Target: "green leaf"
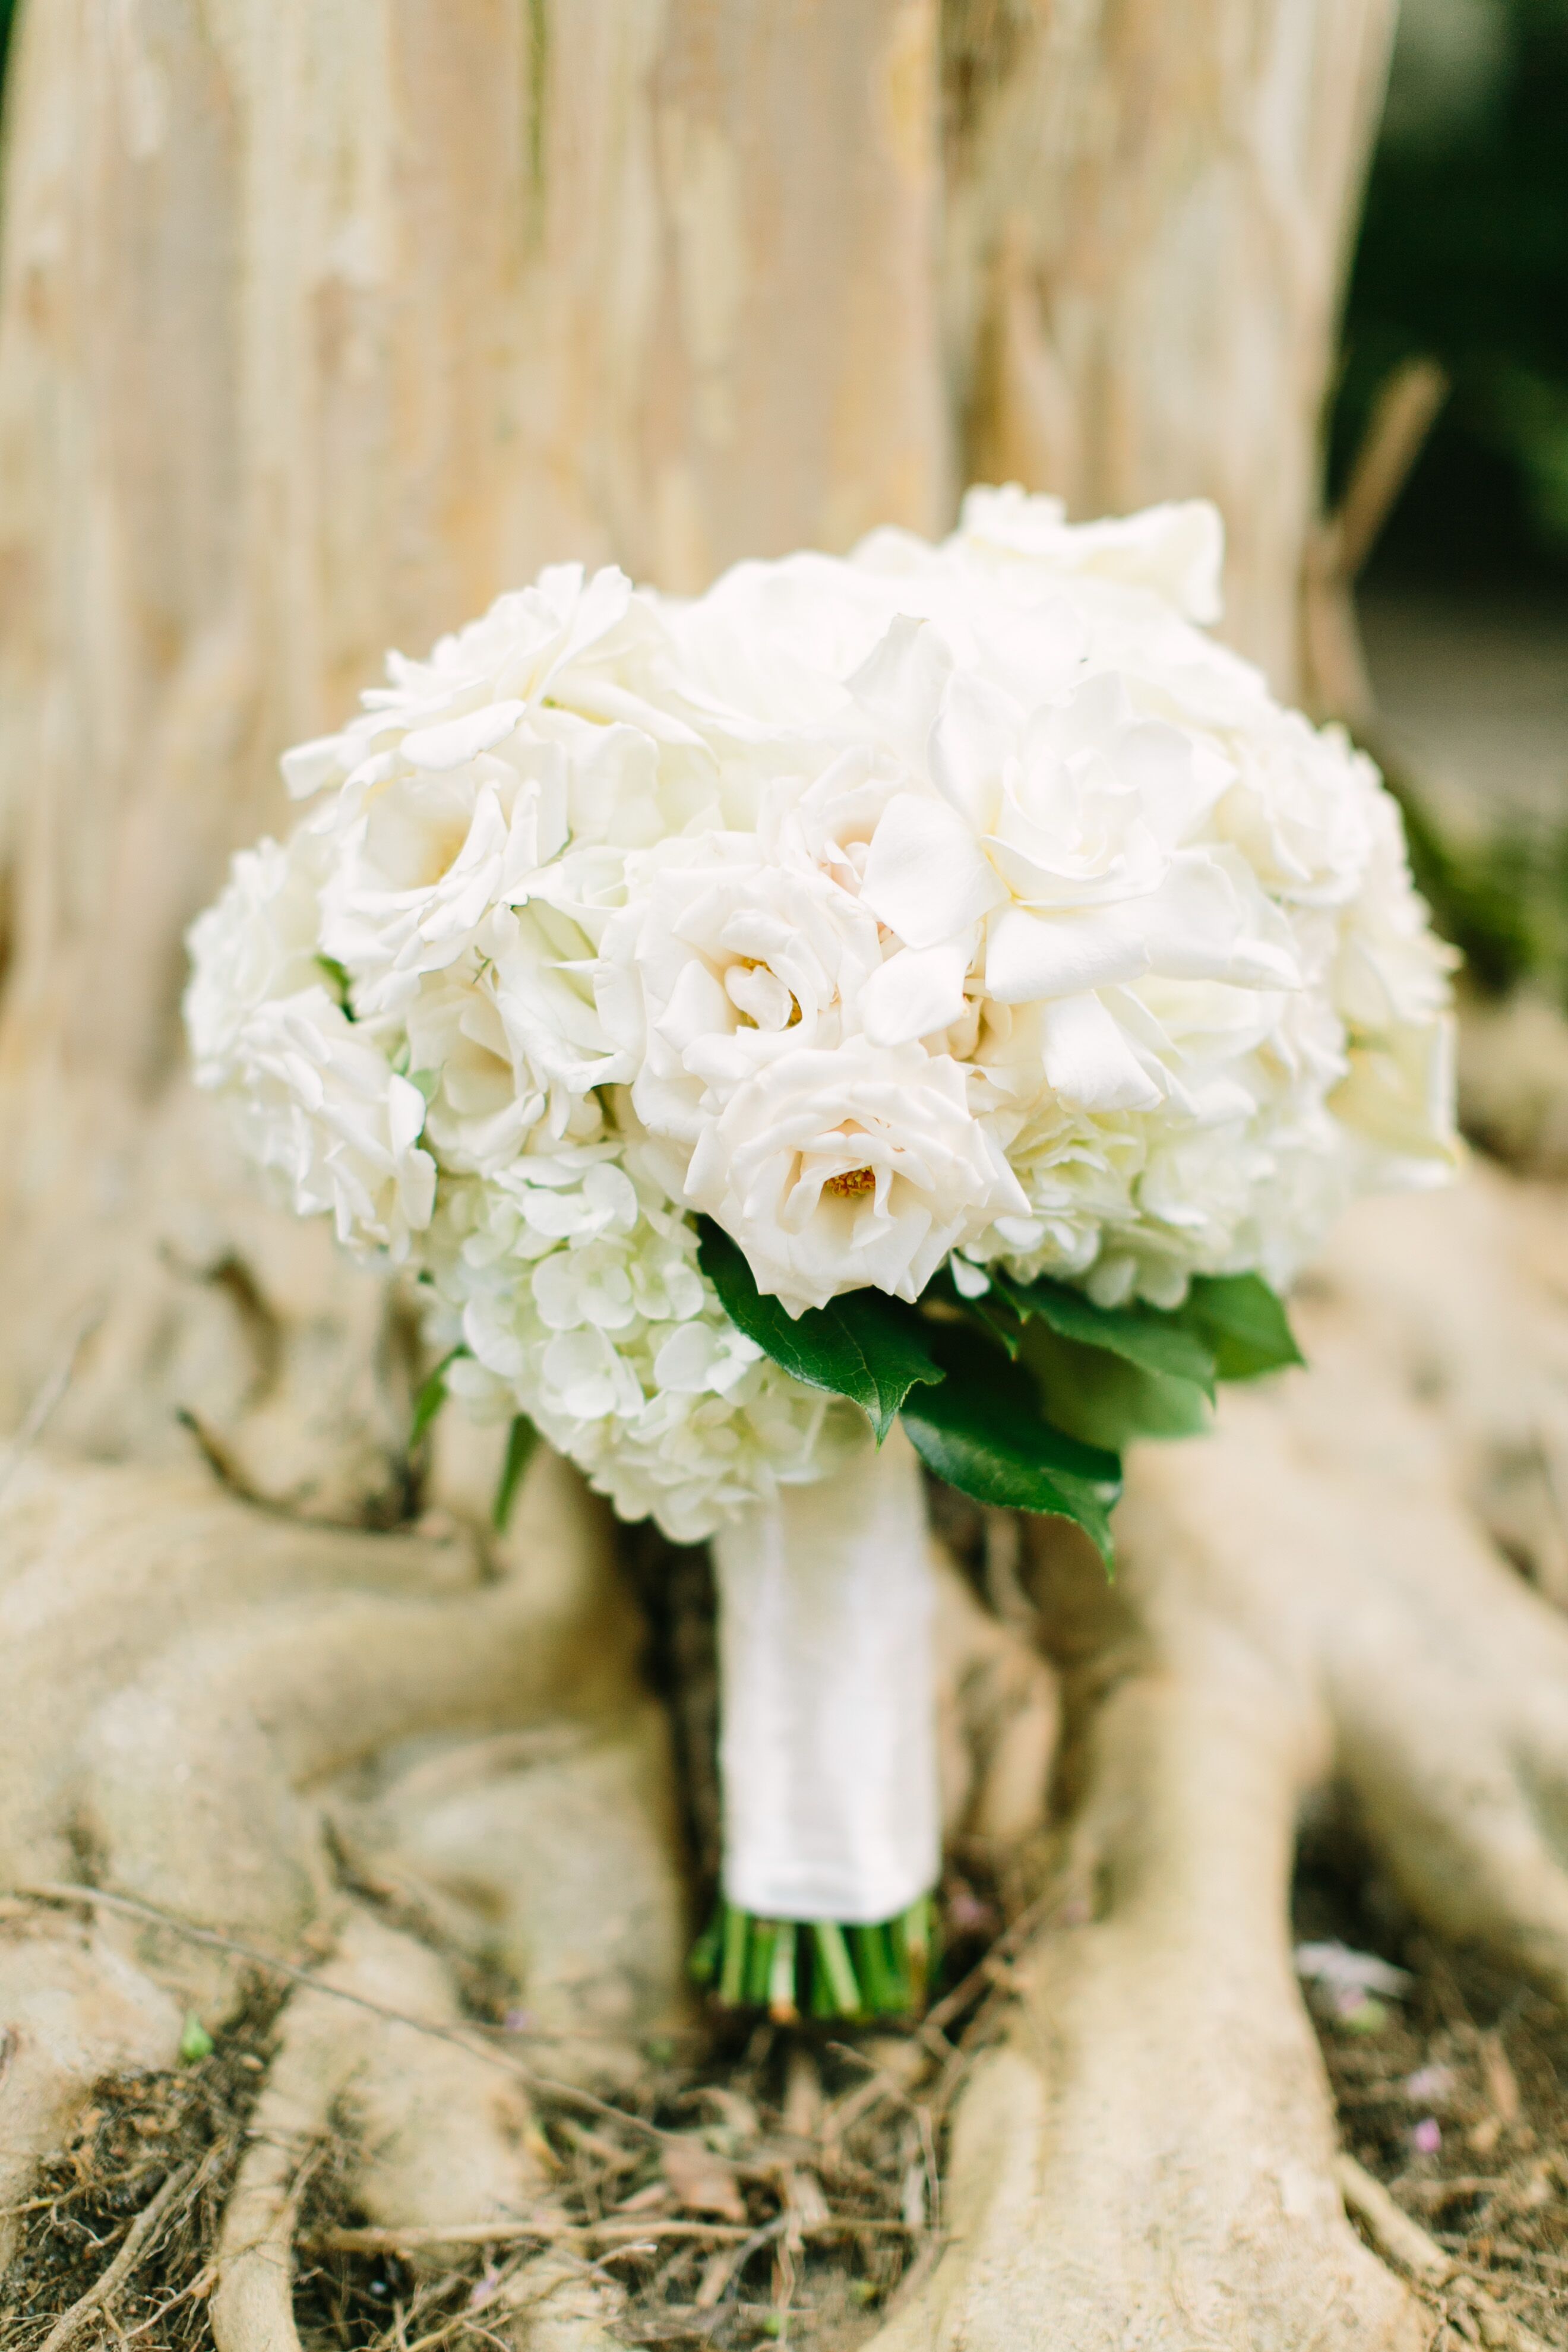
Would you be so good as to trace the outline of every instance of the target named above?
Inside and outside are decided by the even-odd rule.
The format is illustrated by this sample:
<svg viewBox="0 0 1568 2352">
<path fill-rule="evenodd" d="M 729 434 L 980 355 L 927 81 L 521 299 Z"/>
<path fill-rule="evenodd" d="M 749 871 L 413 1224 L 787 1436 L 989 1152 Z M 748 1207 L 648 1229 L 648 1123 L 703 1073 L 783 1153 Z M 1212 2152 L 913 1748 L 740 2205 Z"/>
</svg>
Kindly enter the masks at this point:
<svg viewBox="0 0 1568 2352">
<path fill-rule="evenodd" d="M 1187 1300 L 1171 1318 L 1196 1332 L 1213 1352 L 1219 1380 L 1246 1380 L 1304 1361 L 1281 1300 L 1262 1277 L 1255 1273 L 1226 1276 L 1194 1276 Z"/>
<path fill-rule="evenodd" d="M 1205 1385 L 1152 1371 L 1111 1351 L 1063 1339 L 1039 1319 L 1026 1328 L 1022 1352 L 1023 1360 L 1035 1378 L 1047 1418 L 1086 1443 L 1119 1452 L 1141 1437 L 1177 1438 L 1200 1433 L 1211 1425 L 1211 1396 Z"/>
<path fill-rule="evenodd" d="M 424 1382 L 416 1401 L 409 1433 L 408 1449 L 411 1453 L 418 1445 L 447 1399 L 446 1375 L 452 1362 L 470 1353 L 465 1343 L 459 1342 L 441 1360 Z"/>
<path fill-rule="evenodd" d="M 493 1524 L 498 1533 L 504 1531 L 523 1475 L 539 1444 L 539 1433 L 527 1416 L 520 1414 L 513 1418 L 509 1432 L 505 1458 L 492 1511 Z"/>
<path fill-rule="evenodd" d="M 1002 1269 L 993 1269 L 993 1284 L 1025 1319 L 1037 1318 L 1060 1337 L 1081 1346 L 1107 1350 L 1154 1375 L 1194 1383 L 1212 1393 L 1216 1369 L 1215 1352 L 1201 1327 L 1191 1327 L 1177 1317 L 1142 1305 L 1110 1308 L 1097 1306 L 1085 1293 L 1046 1276 L 1026 1286 L 1012 1280 Z"/>
<path fill-rule="evenodd" d="M 942 1381 L 943 1373 L 926 1345 L 930 1328 L 915 1308 L 871 1288 L 847 1293 L 821 1309 L 810 1309 L 793 1318 L 778 1300 L 760 1294 L 743 1253 L 729 1235 L 709 1219 L 700 1219 L 700 1262 L 731 1321 L 782 1367 L 805 1384 L 848 1398 L 868 1414 L 880 1442 L 913 1387 Z"/>
<path fill-rule="evenodd" d="M 936 1307 L 942 1320 L 956 1319 L 987 1332 L 1013 1360 L 1018 1357 L 1025 1324 L 1007 1293 L 994 1278 L 988 1289 L 973 1298 L 961 1292 L 952 1279 L 950 1264 L 940 1268 L 921 1296 L 920 1305 L 923 1312 Z"/>
<path fill-rule="evenodd" d="M 1082 1526 L 1109 1564 L 1112 1552 L 1108 1514 L 1120 1491 L 1121 1465 L 1116 1454 L 1079 1442 L 1047 1419 L 1033 1380 L 972 1328 L 943 1323 L 930 1326 L 932 1345 L 947 1376 L 939 1387 L 922 1389 L 902 1408 L 902 1423 L 921 1458 L 937 1475 L 982 1502 L 1067 1517 Z"/>
</svg>

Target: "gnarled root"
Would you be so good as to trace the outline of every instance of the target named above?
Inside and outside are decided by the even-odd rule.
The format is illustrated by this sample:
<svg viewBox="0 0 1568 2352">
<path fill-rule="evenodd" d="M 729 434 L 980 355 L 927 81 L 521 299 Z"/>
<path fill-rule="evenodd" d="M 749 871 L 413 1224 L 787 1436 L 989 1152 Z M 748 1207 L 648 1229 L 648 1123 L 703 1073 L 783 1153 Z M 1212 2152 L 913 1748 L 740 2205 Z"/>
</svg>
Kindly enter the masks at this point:
<svg viewBox="0 0 1568 2352">
<path fill-rule="evenodd" d="M 10 2059 L 0 2085 L 5 2202 L 18 2202 L 34 2163 L 58 2150 L 101 2076 L 174 2062 L 187 2008 L 216 2028 L 258 1956 L 307 1970 L 324 1948 L 331 1957 L 290 2000 L 220 2244 L 213 2324 L 225 2346 L 289 2352 L 292 2213 L 313 2152 L 328 2137 L 354 2152 L 348 2187 L 373 2222 L 420 2229 L 527 2220 L 545 2189 L 524 2090 L 527 2055 L 556 2077 L 626 2074 L 639 2036 L 682 2023 L 686 1909 L 666 1727 L 637 1680 L 637 1616 L 619 1583 L 604 1515 L 564 1465 L 542 1453 L 524 1485 L 507 1540 L 489 1552 L 470 1536 L 374 1538 L 291 1523 L 234 1502 L 205 1475 L 29 1461 L 14 1480 L 0 1519 L 0 1853 L 14 1896 L 0 1929 L 0 2019 Z M 601 2344 L 607 2291 L 554 2253 L 512 2269 L 488 2324 L 521 2346 Z M 466 1988 L 483 1979 L 524 2011 L 531 2032 L 497 2054 L 464 2026 Z M 83 1878 L 87 1930 L 55 1907 Z M 441 1481 L 461 1495 L 466 1465 L 458 1459 Z"/>
<path fill-rule="evenodd" d="M 300 2352 L 292 2309 L 293 2240 L 301 2194 L 328 2143 L 355 2152 L 346 2188 L 374 2224 L 419 2230 L 493 2221 L 501 2229 L 540 2213 L 548 2184 L 531 2137 L 530 2109 L 521 2078 L 483 2050 L 460 2045 L 461 2013 L 446 1970 L 431 1951 L 361 1911 L 347 1917 L 334 1959 L 290 2003 L 225 2218 L 210 2315 L 218 2352 Z M 517 2264 L 507 2281 L 507 2305 L 531 2315 L 507 2326 L 509 2341 L 543 2352 L 595 2352 L 616 2297 L 552 2254 Z M 440 2030 L 440 2038 L 334 1997 L 346 1993 Z"/>
<path fill-rule="evenodd" d="M 1484 1522 L 1521 1428 L 1552 1458 L 1564 1323 L 1539 1270 L 1550 1238 L 1542 1203 L 1490 1176 L 1448 1198 L 1372 1206 L 1354 1219 L 1300 1318 L 1313 1370 L 1229 1399 L 1212 1440 L 1140 1454 L 1119 1521 L 1121 1585 L 1102 1602 L 1088 1563 L 1047 1527 L 1035 1534 L 1035 1569 L 1051 1622 L 1105 1695 L 1090 1714 L 1062 1906 L 1026 1953 L 1006 2043 L 981 2060 L 958 2110 L 952 2155 L 952 2247 L 929 2284 L 878 2340 L 889 2352 L 940 2346 L 1085 2352 L 1161 2346 L 1352 2352 L 1426 2344 L 1431 2320 L 1358 2242 L 1341 2209 L 1328 2091 L 1289 1966 L 1287 1895 L 1294 1815 L 1309 1789 L 1332 1772 L 1346 1786 L 1390 1874 L 1419 1912 L 1448 1934 L 1479 1940 L 1568 1998 L 1568 1630 L 1493 1549 Z M 1537 1522 L 1532 1566 L 1551 1561 L 1552 1524 Z M 1475 1375 L 1473 1349 L 1485 1335 L 1495 1376 Z"/>
<path fill-rule="evenodd" d="M 1333 2179 L 1333 2121 L 1313 2035 L 1294 1986 L 1286 1906 L 1295 1797 L 1323 1759 L 1325 1726 L 1268 1658 L 1210 1619 L 1158 1651 L 1142 1647 L 1094 1717 L 1087 1764 L 1090 1797 L 1075 1828 L 1064 1923 L 1035 1940 L 1016 1977 L 1021 1992 L 1005 2044 L 981 2056 L 955 2119 L 948 2196 L 952 2244 L 925 2294 L 878 2339 L 890 2352 L 962 2345 L 977 2352 L 1232 2345 L 1254 2352 L 1425 2346 L 1428 2333 L 1349 2227 Z"/>
</svg>

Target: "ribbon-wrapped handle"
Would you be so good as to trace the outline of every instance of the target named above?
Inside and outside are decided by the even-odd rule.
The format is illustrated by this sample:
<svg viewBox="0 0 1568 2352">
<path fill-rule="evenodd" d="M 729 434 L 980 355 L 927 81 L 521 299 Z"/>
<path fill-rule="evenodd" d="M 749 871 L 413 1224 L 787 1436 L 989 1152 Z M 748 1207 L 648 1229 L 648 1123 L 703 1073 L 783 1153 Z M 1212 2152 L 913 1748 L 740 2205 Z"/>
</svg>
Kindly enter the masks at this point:
<svg viewBox="0 0 1568 2352">
<path fill-rule="evenodd" d="M 826 1480 L 781 1489 L 776 1502 L 753 1507 L 713 1539 L 720 1600 L 725 1898 L 760 1918 L 870 1925 L 900 1916 L 937 1883 L 941 1858 L 932 1641 L 934 1584 L 921 1469 L 912 1447 L 896 1426 L 879 1449 L 864 1449 Z"/>
</svg>

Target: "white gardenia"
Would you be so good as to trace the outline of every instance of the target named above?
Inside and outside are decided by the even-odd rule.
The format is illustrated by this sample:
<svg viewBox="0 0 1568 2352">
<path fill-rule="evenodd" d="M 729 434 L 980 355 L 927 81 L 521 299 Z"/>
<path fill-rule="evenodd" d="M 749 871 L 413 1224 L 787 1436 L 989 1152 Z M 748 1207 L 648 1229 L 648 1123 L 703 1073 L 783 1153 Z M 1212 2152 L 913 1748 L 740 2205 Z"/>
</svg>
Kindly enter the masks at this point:
<svg viewBox="0 0 1568 2352">
<path fill-rule="evenodd" d="M 945 543 L 879 531 L 849 556 L 740 565 L 698 600 L 667 600 L 612 572 L 559 566 L 416 663 L 398 658 L 347 730 L 287 755 L 285 776 L 309 808 L 291 839 L 241 855 L 224 897 L 194 928 L 187 1014 L 199 1081 L 233 1096 L 247 1146 L 302 1213 L 330 1211 L 350 1245 L 390 1252 L 424 1274 L 437 1342 L 463 1348 L 449 1381 L 483 1411 L 527 1413 L 626 1513 L 690 1539 L 837 1466 L 866 1433 L 855 1412 L 796 1383 L 731 1328 L 697 1264 L 698 1212 L 733 1236 L 762 1289 L 795 1315 L 863 1285 L 913 1299 L 945 1263 L 972 1295 L 993 1263 L 1079 1280 L 1097 1300 L 1177 1303 L 1193 1274 L 1252 1270 L 1286 1283 L 1358 1190 L 1441 1180 L 1454 1159 L 1445 965 L 1409 880 L 1396 811 L 1365 758 L 1275 703 L 1258 673 L 1204 633 L 1218 612 L 1219 523 L 1202 504 L 1074 528 L 1051 500 L 977 489 Z"/>
</svg>

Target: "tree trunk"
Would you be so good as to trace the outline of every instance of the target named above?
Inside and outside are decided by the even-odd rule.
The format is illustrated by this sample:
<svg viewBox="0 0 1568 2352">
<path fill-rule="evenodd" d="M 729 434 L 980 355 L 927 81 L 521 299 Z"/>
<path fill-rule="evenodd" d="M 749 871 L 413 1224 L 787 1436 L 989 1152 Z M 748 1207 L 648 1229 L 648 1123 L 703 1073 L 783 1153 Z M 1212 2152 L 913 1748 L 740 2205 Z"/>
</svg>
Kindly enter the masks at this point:
<svg viewBox="0 0 1568 2352">
<path fill-rule="evenodd" d="M 879 521 L 941 529 L 968 476 L 1016 476 L 1087 511 L 1207 493 L 1230 528 L 1230 634 L 1289 689 L 1340 278 L 1387 47 L 1390 0 L 26 0 L 13 55 L 0 276 L 0 801 L 8 947 L 0 1011 L 7 1325 L 0 1343 L 0 1421 L 49 1445 L 0 1463 L 0 1883 L 31 1892 L 0 1925 L 0 2020 L 21 2056 L 0 2083 L 0 2231 L 106 2069 L 173 2063 L 184 2008 L 231 2014 L 238 1963 L 141 1914 L 36 1893 L 81 1880 L 315 1971 L 289 2004 L 216 2256 L 221 2352 L 289 2352 L 287 2253 L 310 2148 L 353 2088 L 362 2121 L 344 2194 L 386 2229 L 469 2229 L 531 2208 L 551 2186 L 518 2082 L 475 2051 L 459 1990 L 488 1968 L 523 1999 L 548 2071 L 613 2084 L 681 2010 L 682 1881 L 668 1756 L 600 1521 L 557 1464 L 540 1461 L 504 1543 L 478 1532 L 490 1473 L 481 1440 L 447 1429 L 414 1529 L 405 1449 L 413 1339 L 395 1296 L 258 1204 L 179 1073 L 180 935 L 235 844 L 284 822 L 278 751 L 340 721 L 388 643 L 415 652 L 552 558 L 577 556 L 689 588 L 739 556 L 847 542 Z M 888 2345 L 1384 2347 L 1423 2340 L 1407 2294 L 1354 2239 L 1338 2200 L 1328 2095 L 1289 1973 L 1284 1886 L 1298 1800 L 1336 1761 L 1426 1912 L 1568 1986 L 1568 1892 L 1534 1808 L 1568 1766 L 1568 1636 L 1489 1550 L 1483 1528 L 1566 1582 L 1551 1495 L 1561 1334 L 1517 1245 L 1521 1206 L 1494 1186 L 1349 1251 L 1321 1344 L 1341 1372 L 1139 1475 L 1120 1612 L 1082 1630 L 1089 1729 L 1071 1902 L 1026 1955 L 1029 1999 L 956 2116 L 952 2249 L 892 2324 Z M 1018 1852 L 1044 1818 L 1055 1687 L 1037 1654 L 945 1586 L 948 1813 Z M 537 2255 L 486 2315 L 515 2345 L 603 2345 L 615 2314 L 599 2273 Z M 1047 1592 L 1059 1647 L 1082 1580 L 1047 1555 L 1003 1580 L 1017 1623 Z M 1335 1577 L 1300 1557 L 1314 1511 L 1332 1506 Z M 1395 1536 L 1417 1507 L 1431 1576 L 1412 1580 Z M 1521 1431 L 1544 1464 L 1538 1504 L 1521 1505 Z M 1465 1369 L 1508 1317 L 1491 1389 Z M 1461 1691 L 1466 1745 L 1429 1753 Z M 1480 1307 L 1436 1311 L 1461 1264 Z M 1529 1685 L 1528 1758 L 1507 1717 Z"/>
<path fill-rule="evenodd" d="M 1226 520 L 1226 633 L 1289 699 L 1297 692 L 1302 556 L 1320 496 L 1320 429 L 1333 362 L 1342 287 L 1385 75 L 1394 0 L 1231 1 L 1104 0 L 1100 6 L 969 0 L 950 10 L 944 311 L 948 366 L 971 478 L 1012 479 L 1064 496 L 1075 518 L 1124 511 L 1166 498 L 1208 496 Z"/>
</svg>

